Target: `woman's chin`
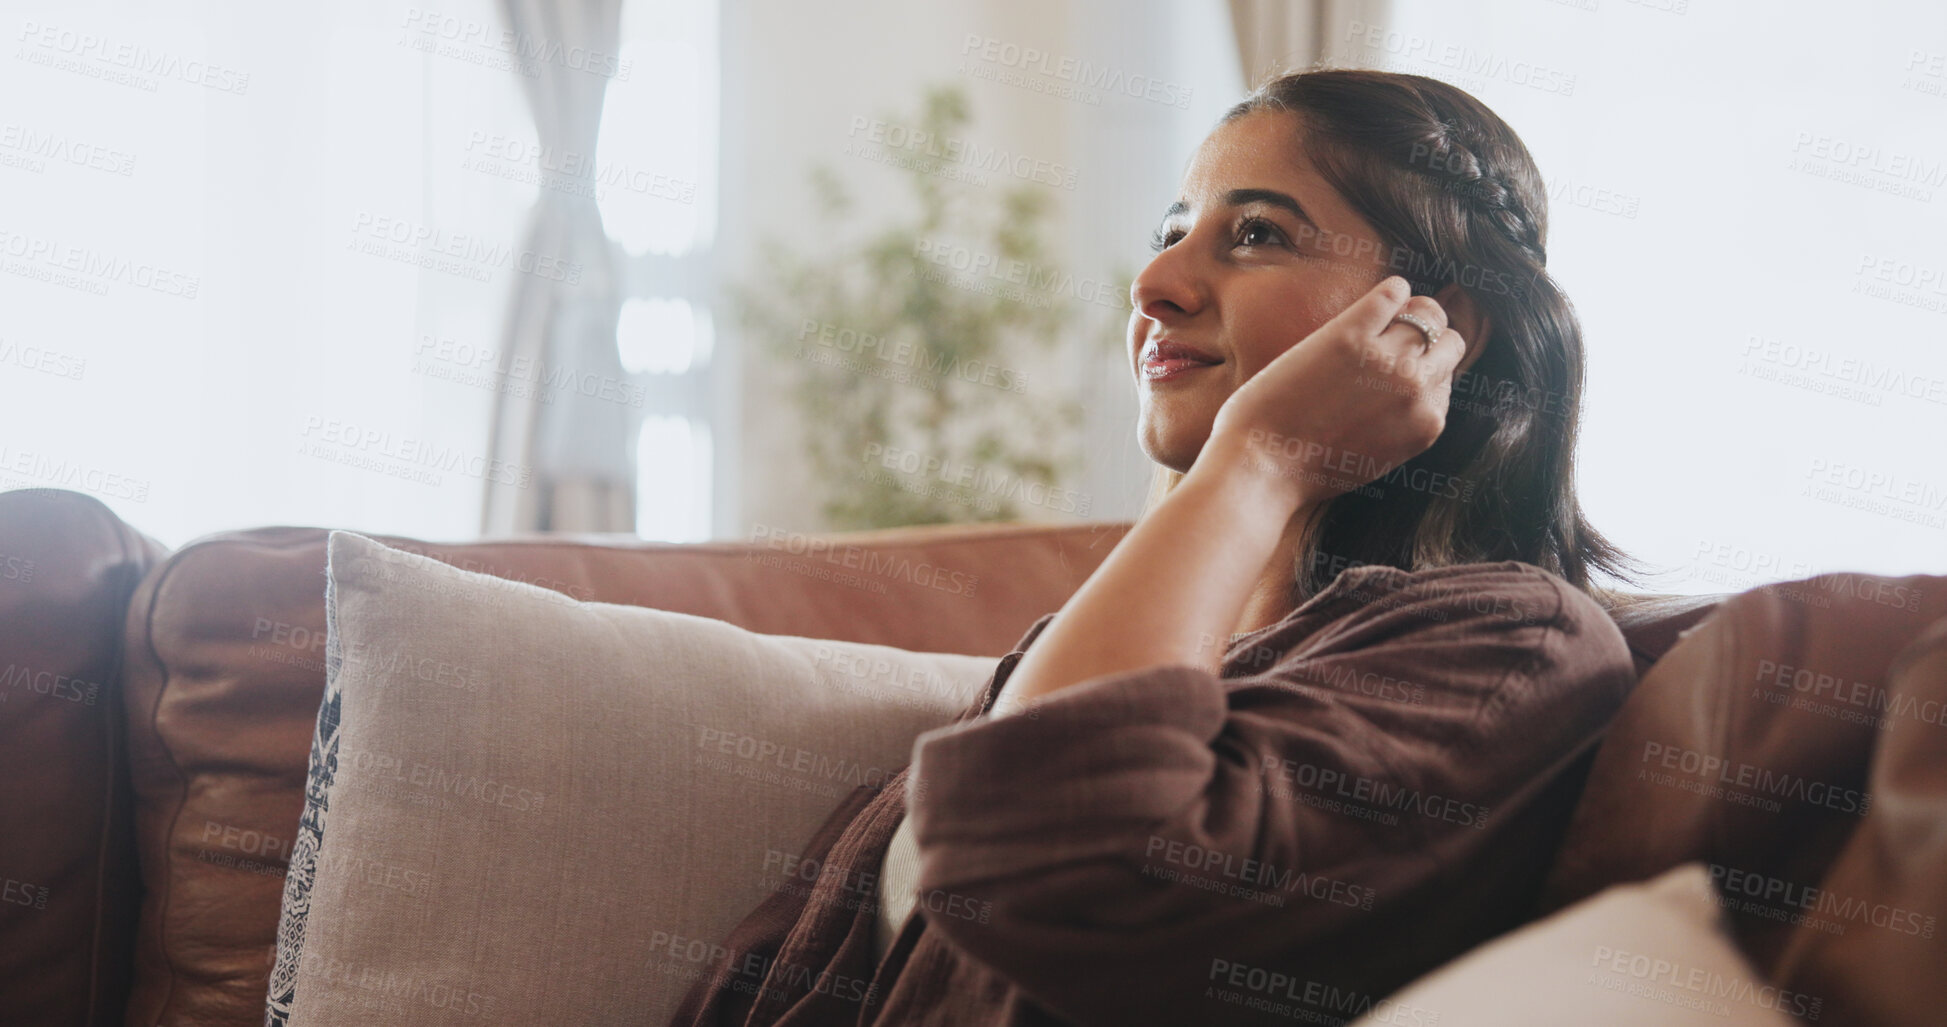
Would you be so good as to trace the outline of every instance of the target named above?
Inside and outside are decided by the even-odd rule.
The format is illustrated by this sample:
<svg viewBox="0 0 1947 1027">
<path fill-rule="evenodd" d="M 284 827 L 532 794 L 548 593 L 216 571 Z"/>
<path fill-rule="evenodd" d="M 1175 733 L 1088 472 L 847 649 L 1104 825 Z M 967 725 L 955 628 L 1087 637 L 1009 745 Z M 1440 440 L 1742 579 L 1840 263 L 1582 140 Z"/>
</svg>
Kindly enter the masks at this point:
<svg viewBox="0 0 1947 1027">
<path fill-rule="evenodd" d="M 1174 437 L 1158 440 L 1145 437 L 1142 446 L 1145 455 L 1155 464 L 1185 474 L 1195 461 L 1208 435 L 1207 431 L 1193 441 L 1183 438 Z"/>
</svg>

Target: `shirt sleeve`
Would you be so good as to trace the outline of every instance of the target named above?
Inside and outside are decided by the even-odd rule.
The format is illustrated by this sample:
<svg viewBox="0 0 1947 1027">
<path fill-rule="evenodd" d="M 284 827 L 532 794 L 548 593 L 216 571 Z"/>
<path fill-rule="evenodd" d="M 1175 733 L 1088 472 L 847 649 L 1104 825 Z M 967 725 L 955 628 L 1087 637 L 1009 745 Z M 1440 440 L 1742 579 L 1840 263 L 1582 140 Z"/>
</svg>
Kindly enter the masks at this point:
<svg viewBox="0 0 1947 1027">
<path fill-rule="evenodd" d="M 1189 665 L 1166 665 L 1097 677 L 1036 699 L 1027 710 L 998 719 L 986 713 L 1021 655 L 1005 658 L 976 715 L 918 738 L 908 796 L 920 858 L 921 910 L 951 944 L 1006 976 L 1038 1003 L 1079 1023 L 1236 1022 L 1243 999 L 1268 980 L 1339 996 L 1337 1016 L 1387 991 L 1517 919 L 1521 896 L 1538 884 L 1551 828 L 1535 822 L 1567 766 L 1592 748 L 1635 679 L 1622 637 L 1598 605 L 1556 577 L 1524 564 L 1502 563 L 1411 574 L 1387 568 L 1356 568 L 1264 640 L 1227 656 L 1223 676 Z M 1470 872 L 1489 875 L 1463 892 L 1452 884 Z M 1053 619 L 1044 616 L 1023 641 L 1023 650 Z"/>
</svg>

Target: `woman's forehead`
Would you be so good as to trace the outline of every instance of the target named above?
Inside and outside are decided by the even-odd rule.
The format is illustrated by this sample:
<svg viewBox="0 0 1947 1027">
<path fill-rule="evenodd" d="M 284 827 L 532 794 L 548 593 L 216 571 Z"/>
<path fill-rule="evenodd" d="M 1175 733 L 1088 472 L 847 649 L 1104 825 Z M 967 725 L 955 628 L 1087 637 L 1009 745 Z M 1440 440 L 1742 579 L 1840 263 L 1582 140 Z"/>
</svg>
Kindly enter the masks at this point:
<svg viewBox="0 0 1947 1027">
<path fill-rule="evenodd" d="M 1221 125 L 1208 136 L 1193 155 L 1182 180 L 1180 200 L 1193 209 L 1238 189 L 1272 189 L 1324 204 L 1337 198 L 1307 157 L 1300 136 L 1298 119 L 1293 115 L 1274 111 L 1256 111 Z"/>
</svg>

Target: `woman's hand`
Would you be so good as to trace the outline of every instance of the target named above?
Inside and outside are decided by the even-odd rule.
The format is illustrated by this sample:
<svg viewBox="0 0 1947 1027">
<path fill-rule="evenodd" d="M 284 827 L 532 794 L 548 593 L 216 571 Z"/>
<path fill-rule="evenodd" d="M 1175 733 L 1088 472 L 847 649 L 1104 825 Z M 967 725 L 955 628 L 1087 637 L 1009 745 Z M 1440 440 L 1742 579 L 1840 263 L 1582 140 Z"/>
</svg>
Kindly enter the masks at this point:
<svg viewBox="0 0 1947 1027">
<path fill-rule="evenodd" d="M 1298 508 L 1316 504 L 1375 480 L 1429 448 L 1443 431 L 1455 370 L 1465 353 L 1465 342 L 1448 326 L 1445 310 L 1430 297 L 1412 297 L 1404 278 L 1388 278 L 1296 345 L 1275 358 L 1228 397 L 1214 420 L 1212 434 L 1189 473 L 1211 475 L 1247 474 L 1271 484 Z M 1398 314 L 1417 316 L 1439 329 L 1437 343 L 1412 324 L 1393 321 Z"/>
</svg>

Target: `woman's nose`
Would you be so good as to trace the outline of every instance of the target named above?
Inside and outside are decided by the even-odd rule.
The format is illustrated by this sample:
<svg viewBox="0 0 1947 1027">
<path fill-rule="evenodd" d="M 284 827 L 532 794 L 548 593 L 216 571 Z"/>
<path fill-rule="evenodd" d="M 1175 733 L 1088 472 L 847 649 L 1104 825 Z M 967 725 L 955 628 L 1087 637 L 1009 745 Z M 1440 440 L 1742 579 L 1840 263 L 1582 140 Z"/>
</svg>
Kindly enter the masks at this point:
<svg viewBox="0 0 1947 1027">
<path fill-rule="evenodd" d="M 1195 314 L 1204 305 L 1204 287 L 1181 243 L 1155 256 L 1132 283 L 1130 295 L 1132 305 L 1137 312 L 1148 319 L 1161 322 Z"/>
</svg>

